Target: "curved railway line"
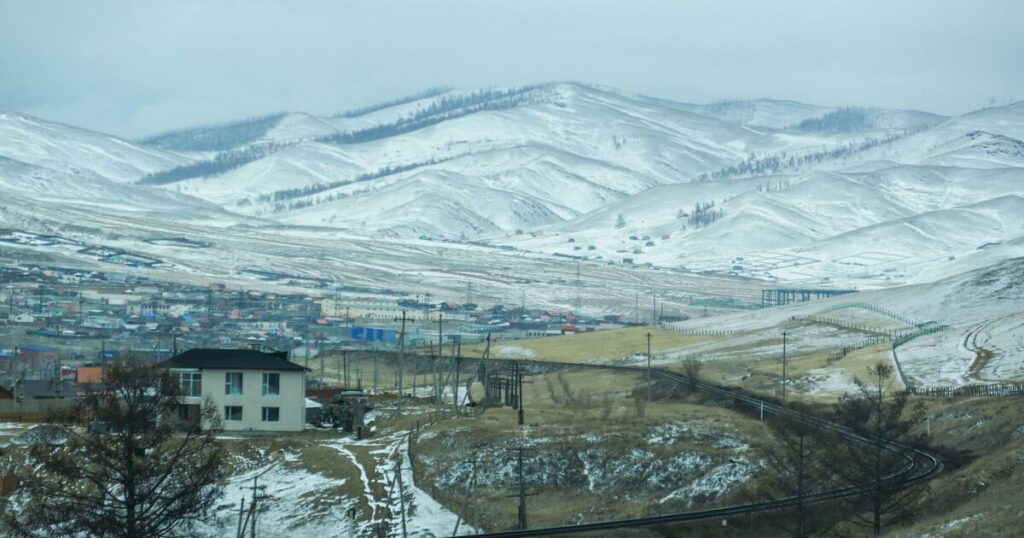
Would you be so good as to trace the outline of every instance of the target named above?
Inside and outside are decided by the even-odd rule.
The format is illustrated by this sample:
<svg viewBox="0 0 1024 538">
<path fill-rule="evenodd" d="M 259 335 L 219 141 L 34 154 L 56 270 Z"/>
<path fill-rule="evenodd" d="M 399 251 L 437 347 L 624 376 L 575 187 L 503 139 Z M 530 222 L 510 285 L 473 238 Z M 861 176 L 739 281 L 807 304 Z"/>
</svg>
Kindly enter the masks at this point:
<svg viewBox="0 0 1024 538">
<path fill-rule="evenodd" d="M 870 485 L 863 484 L 834 489 L 805 496 L 801 499 L 796 497 L 736 505 L 711 509 L 637 518 L 632 518 L 574 525 L 494 532 L 475 535 L 482 537 L 519 537 L 563 535 L 633 527 L 645 527 L 699 520 L 731 517 L 792 507 L 800 503 L 813 504 L 853 497 L 865 490 Z M 858 443 L 870 445 L 877 441 L 860 434 L 851 429 L 827 420 L 798 412 L 775 403 L 733 390 L 698 381 L 695 388 L 706 393 L 726 397 L 759 410 L 763 407 L 764 413 L 784 416 L 824 431 L 832 432 Z M 898 472 L 886 478 L 890 480 L 899 479 L 910 485 L 930 480 L 939 474 L 943 468 L 942 462 L 935 456 L 922 450 L 888 441 L 882 441 L 886 450 L 904 453 L 907 464 Z M 539 360 L 519 360 L 520 363 L 549 368 L 560 367 L 606 369 L 644 373 L 646 369 L 642 367 L 602 365 L 543 361 Z M 672 382 L 690 385 L 690 380 L 681 374 L 662 369 L 651 369 L 651 375 Z M 513 362 L 493 359 L 486 359 L 495 362 Z"/>
</svg>

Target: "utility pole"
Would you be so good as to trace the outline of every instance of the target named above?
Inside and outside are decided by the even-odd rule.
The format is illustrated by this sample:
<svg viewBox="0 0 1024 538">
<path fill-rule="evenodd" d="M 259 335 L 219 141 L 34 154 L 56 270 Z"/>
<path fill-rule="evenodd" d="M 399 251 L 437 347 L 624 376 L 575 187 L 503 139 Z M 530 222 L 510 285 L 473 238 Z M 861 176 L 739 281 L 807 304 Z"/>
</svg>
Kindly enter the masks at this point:
<svg viewBox="0 0 1024 538">
<path fill-rule="evenodd" d="M 574 312 L 575 317 L 579 320 L 581 317 L 582 289 L 582 282 L 580 277 L 581 267 L 581 262 L 577 262 L 576 275 L 576 279 L 574 283 L 575 289 Z"/>
<path fill-rule="evenodd" d="M 211 282 L 207 289 L 206 302 L 207 316 L 207 320 L 212 320 L 213 304 L 213 288 Z"/>
<path fill-rule="evenodd" d="M 243 495 L 241 502 L 240 508 L 238 525 L 236 531 L 236 538 L 242 538 L 243 527 L 243 523 L 245 512 L 245 498 Z"/>
<path fill-rule="evenodd" d="M 320 366 L 319 383 L 319 387 L 322 389 L 324 385 L 325 363 L 325 359 L 324 355 L 323 348 L 319 335 L 318 334 L 316 338 L 317 346 L 317 353 L 319 358 Z"/>
<path fill-rule="evenodd" d="M 651 373 L 651 339 L 652 335 L 649 331 L 646 335 L 647 343 L 647 365 L 646 374 L 647 396 L 647 401 L 649 404 L 652 400 Z"/>
<path fill-rule="evenodd" d="M 400 354 L 398 364 L 398 396 L 397 413 L 400 417 L 402 413 L 402 402 L 404 394 L 404 387 L 403 372 L 405 357 L 405 335 L 406 323 L 409 319 L 406 314 L 406 310 L 402 310 L 402 316 L 394 321 L 401 321 L 400 340 Z"/>
<path fill-rule="evenodd" d="M 782 401 L 785 402 L 786 400 L 787 369 L 786 347 L 787 337 L 787 332 L 784 330 L 782 334 L 783 338 L 783 345 L 782 364 L 783 368 L 782 377 Z"/>
<path fill-rule="evenodd" d="M 652 296 L 652 312 L 651 325 L 654 326 L 656 325 L 657 313 L 657 303 L 656 292 Z"/>
<path fill-rule="evenodd" d="M 514 450 L 518 451 L 517 458 L 518 490 L 518 494 L 511 497 L 518 497 L 519 501 L 518 515 L 519 529 L 524 530 L 528 529 L 527 514 L 526 497 L 536 495 L 536 493 L 527 493 L 525 487 L 523 468 L 523 451 L 531 449 L 521 446 L 520 447 L 510 448 L 507 450 Z"/>
<path fill-rule="evenodd" d="M 491 404 L 490 399 L 491 398 L 489 382 L 489 375 L 487 359 L 489 357 L 491 341 L 491 333 L 488 333 L 486 339 L 486 345 L 479 364 L 478 371 L 483 387 L 483 394 L 481 402 L 482 406 L 486 407 Z"/>
<path fill-rule="evenodd" d="M 253 478 L 253 484 L 251 488 L 253 493 L 252 499 L 250 506 L 249 512 L 246 516 L 244 523 L 240 521 L 239 530 L 237 538 L 244 538 L 247 529 L 249 530 L 250 538 L 256 538 L 256 523 L 258 511 L 258 502 L 271 498 L 263 493 L 267 486 L 258 486 L 258 476 Z"/>
<path fill-rule="evenodd" d="M 526 502 L 526 496 L 523 472 L 523 447 L 519 447 L 518 452 L 518 474 L 519 496 L 519 523 L 521 531 L 528 529 Z"/>
<path fill-rule="evenodd" d="M 373 390 L 374 394 L 377 394 L 379 389 L 379 350 L 374 349 L 373 358 L 374 356 L 373 363 Z"/>
<path fill-rule="evenodd" d="M 460 409 L 459 398 L 459 378 L 461 362 L 461 353 L 460 349 L 456 354 L 454 362 L 454 374 L 452 386 L 453 392 L 453 410 L 457 415 Z"/>
<path fill-rule="evenodd" d="M 400 455 L 397 464 L 397 480 L 398 484 L 401 515 L 402 533 L 403 538 L 407 537 L 406 506 L 405 507 L 404 489 L 402 477 L 402 466 L 404 462 Z"/>
<path fill-rule="evenodd" d="M 639 306 L 639 294 L 638 290 L 635 294 L 635 306 L 634 310 L 635 314 L 635 321 L 639 326 L 641 317 Z"/>
<path fill-rule="evenodd" d="M 438 337 L 437 354 L 433 358 L 433 362 L 432 366 L 434 378 L 434 388 L 435 404 L 439 405 L 443 404 L 442 399 L 441 389 L 439 381 L 438 362 L 441 356 L 443 340 L 443 313 L 439 311 L 438 314 Z"/>
<path fill-rule="evenodd" d="M 463 504 L 463 512 L 467 512 L 469 500 L 473 499 L 473 525 L 479 527 L 478 516 L 478 506 L 476 500 L 476 491 L 477 459 L 475 451 L 472 462 L 469 490 L 466 498 Z M 455 527 L 452 536 L 458 536 L 459 527 L 463 519 L 458 513 Z M 467 522 L 470 518 L 466 518 Z"/>
<path fill-rule="evenodd" d="M 349 366 L 347 354 L 347 350 L 342 350 L 342 365 L 344 384 L 345 388 L 349 388 Z"/>
<path fill-rule="evenodd" d="M 305 353 L 304 368 L 308 369 L 310 356 L 310 332 L 307 326 L 305 332 L 304 349 Z"/>
<path fill-rule="evenodd" d="M 523 376 L 519 361 L 515 362 L 516 381 L 518 386 L 517 391 L 517 395 L 518 399 L 517 403 L 518 415 L 518 425 L 523 426 L 525 423 L 525 418 L 523 404 Z"/>
</svg>

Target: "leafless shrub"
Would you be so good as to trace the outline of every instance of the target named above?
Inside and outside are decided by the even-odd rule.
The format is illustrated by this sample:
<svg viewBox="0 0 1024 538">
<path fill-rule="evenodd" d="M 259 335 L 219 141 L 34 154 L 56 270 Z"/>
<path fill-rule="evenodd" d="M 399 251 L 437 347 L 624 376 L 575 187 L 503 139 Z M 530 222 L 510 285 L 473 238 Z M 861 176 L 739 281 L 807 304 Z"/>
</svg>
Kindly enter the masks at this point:
<svg viewBox="0 0 1024 538">
<path fill-rule="evenodd" d="M 690 357 L 684 360 L 682 365 L 684 374 L 687 380 L 691 390 L 695 389 L 700 379 L 700 372 L 702 368 L 702 362 L 696 358 Z"/>
</svg>

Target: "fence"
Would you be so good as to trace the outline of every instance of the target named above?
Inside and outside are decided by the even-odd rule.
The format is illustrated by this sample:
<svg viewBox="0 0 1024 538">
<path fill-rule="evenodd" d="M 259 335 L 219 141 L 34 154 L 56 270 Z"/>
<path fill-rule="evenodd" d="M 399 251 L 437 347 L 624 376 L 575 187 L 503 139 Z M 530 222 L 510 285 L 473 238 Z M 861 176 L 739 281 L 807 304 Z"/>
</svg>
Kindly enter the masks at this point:
<svg viewBox="0 0 1024 538">
<path fill-rule="evenodd" d="M 894 311 L 869 303 L 854 301 L 843 301 L 830 306 L 817 313 L 823 313 L 850 308 L 859 308 L 864 309 L 878 313 L 894 319 L 908 325 L 919 327 L 925 324 L 924 323 Z"/>
<path fill-rule="evenodd" d="M 661 323 L 661 328 L 673 332 L 681 334 L 697 336 L 734 336 L 740 334 L 740 331 L 734 330 L 712 329 L 700 329 L 684 328 L 672 326 L 665 323 Z"/>
<path fill-rule="evenodd" d="M 1010 383 L 1006 384 L 968 385 L 954 387 L 950 386 L 938 386 L 918 388 L 912 387 L 907 387 L 907 393 L 916 396 L 938 397 L 949 398 L 958 398 L 982 396 L 1007 396 L 1011 395 L 1024 394 L 1024 383 Z"/>
<path fill-rule="evenodd" d="M 856 324 L 839 319 L 815 315 L 805 316 L 801 319 L 855 331 L 868 332 L 883 335 L 891 339 L 910 333 L 913 330 L 907 329 L 888 329 L 864 325 Z"/>
<path fill-rule="evenodd" d="M 905 375 L 903 371 L 901 363 L 898 357 L 897 348 L 915 338 L 925 335 L 939 332 L 949 330 L 951 326 L 938 324 L 920 328 L 912 333 L 902 336 L 893 341 L 892 350 L 893 359 L 902 383 L 908 392 L 914 389 L 913 385 Z"/>
<path fill-rule="evenodd" d="M 829 353 L 827 356 L 827 361 L 829 365 L 843 358 L 850 353 L 854 351 L 889 341 L 889 337 L 876 337 L 874 338 L 866 339 L 854 344 L 845 346 L 838 351 Z"/>
</svg>

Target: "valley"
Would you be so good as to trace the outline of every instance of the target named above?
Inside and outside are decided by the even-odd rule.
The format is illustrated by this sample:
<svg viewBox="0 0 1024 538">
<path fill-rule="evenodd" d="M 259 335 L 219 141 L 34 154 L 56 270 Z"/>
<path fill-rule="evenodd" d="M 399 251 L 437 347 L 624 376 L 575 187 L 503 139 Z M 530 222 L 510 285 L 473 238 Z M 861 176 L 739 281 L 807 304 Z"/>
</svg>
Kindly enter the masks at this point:
<svg viewBox="0 0 1024 538">
<path fill-rule="evenodd" d="M 772 487 L 772 447 L 788 427 L 758 413 L 751 401 L 825 421 L 879 363 L 893 369 L 887 394 L 904 391 L 925 409 L 911 433 L 933 435 L 935 489 L 915 502 L 921 518 L 894 529 L 895 535 L 945 535 L 983 527 L 973 510 L 983 498 L 986 522 L 1012 536 L 1014 496 L 1002 497 L 1022 461 L 1015 446 L 1020 430 L 1005 414 L 1017 412 L 1024 374 L 1024 102 L 948 117 L 912 110 L 823 106 L 769 99 L 692 105 L 576 82 L 506 88 L 432 90 L 364 109 L 324 116 L 292 112 L 126 140 L 16 113 L 0 113 L 0 264 L 23 280 L 2 282 L 11 332 L 0 349 L 78 336 L 69 313 L 44 313 L 44 287 L 56 296 L 83 292 L 62 280 L 80 272 L 101 281 L 105 295 L 134 295 L 132 311 L 152 322 L 153 356 L 163 353 L 160 338 L 194 347 L 217 325 L 217 345 L 287 343 L 315 391 L 359 388 L 373 403 L 366 438 L 317 425 L 289 435 L 222 434 L 230 459 L 227 489 L 198 535 L 222 536 L 241 521 L 239 500 L 254 479 L 266 481 L 268 497 L 260 520 L 266 533 L 324 534 L 351 525 L 359 536 L 404 527 L 411 536 L 506 531 L 518 522 L 512 447 L 529 448 L 530 528 L 652 517 L 760 502 Z M 669 536 L 683 528 L 709 532 L 722 522 L 739 535 L 774 521 L 773 515 L 746 513 L 682 527 L 647 525 L 636 536 Z M 521 363 L 527 371 L 519 402 L 493 401 L 484 364 L 506 375 Z M 24 424 L 0 427 L 3 461 L 16 466 L 34 442 Z M 96 308 L 93 335 L 127 333 L 109 305 Z M 847 501 L 837 497 L 819 516 L 843 532 L 855 532 L 837 515 Z M 796 300 L 774 307 L 763 298 L 781 290 Z M 177 302 L 184 315 L 156 311 L 163 300 Z M 132 333 L 117 343 L 132 346 L 147 337 Z M 648 362 L 660 373 L 650 385 L 643 372 Z M 91 363 L 91 347 L 74 364 Z M 974 435 L 998 440 L 982 447 Z"/>
</svg>

